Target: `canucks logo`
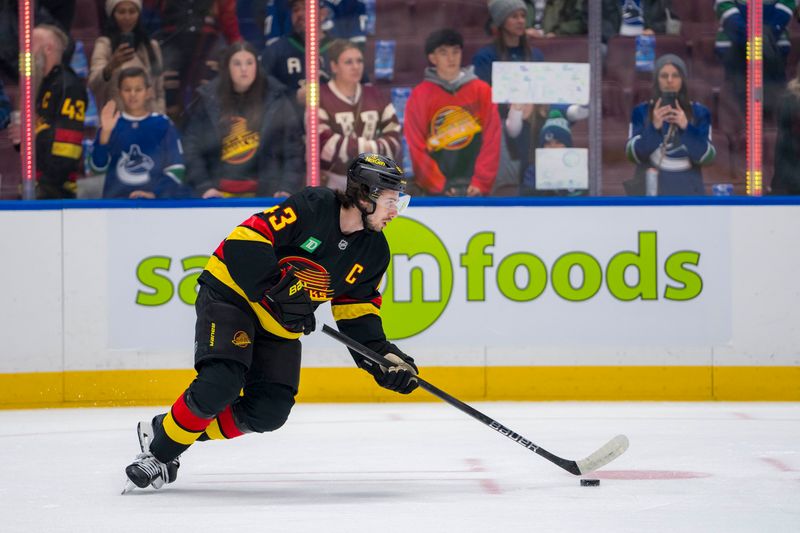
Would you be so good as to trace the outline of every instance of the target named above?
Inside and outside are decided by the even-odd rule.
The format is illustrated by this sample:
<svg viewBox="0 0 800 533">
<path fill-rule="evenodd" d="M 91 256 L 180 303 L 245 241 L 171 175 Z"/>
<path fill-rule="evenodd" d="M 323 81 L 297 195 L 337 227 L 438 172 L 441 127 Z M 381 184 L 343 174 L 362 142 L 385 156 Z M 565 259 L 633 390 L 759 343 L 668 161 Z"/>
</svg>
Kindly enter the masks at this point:
<svg viewBox="0 0 800 533">
<path fill-rule="evenodd" d="M 459 106 L 445 106 L 437 111 L 431 121 L 431 134 L 427 140 L 427 147 L 429 151 L 450 150 L 458 150 L 470 144 L 474 136 L 482 130 L 481 126 L 473 115 L 467 110 Z"/>
<path fill-rule="evenodd" d="M 148 183 L 150 179 L 150 172 L 155 166 L 153 159 L 141 151 L 140 147 L 136 144 L 132 144 L 128 152 L 123 151 L 121 156 L 117 163 L 117 174 L 120 181 L 125 184 L 134 186 Z"/>
</svg>

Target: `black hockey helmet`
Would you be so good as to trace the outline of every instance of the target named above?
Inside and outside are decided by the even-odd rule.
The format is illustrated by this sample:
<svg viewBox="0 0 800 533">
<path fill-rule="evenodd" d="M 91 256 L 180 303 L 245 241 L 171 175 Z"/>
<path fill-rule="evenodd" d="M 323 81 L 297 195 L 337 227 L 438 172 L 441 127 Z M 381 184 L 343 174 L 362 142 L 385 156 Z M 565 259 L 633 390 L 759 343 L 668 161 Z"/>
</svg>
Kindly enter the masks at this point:
<svg viewBox="0 0 800 533">
<path fill-rule="evenodd" d="M 375 199 L 379 195 L 380 191 L 386 189 L 404 192 L 407 182 L 402 169 L 390 158 L 374 153 L 361 153 L 351 163 L 347 171 L 347 189 L 360 189 L 364 185 L 368 190 L 368 197 Z"/>
</svg>

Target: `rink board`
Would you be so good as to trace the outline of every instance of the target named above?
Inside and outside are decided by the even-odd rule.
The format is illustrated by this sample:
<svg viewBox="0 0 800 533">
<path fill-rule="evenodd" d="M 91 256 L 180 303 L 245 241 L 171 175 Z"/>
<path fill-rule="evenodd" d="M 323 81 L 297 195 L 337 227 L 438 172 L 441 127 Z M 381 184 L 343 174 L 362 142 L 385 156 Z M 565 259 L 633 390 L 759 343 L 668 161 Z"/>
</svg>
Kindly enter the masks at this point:
<svg viewBox="0 0 800 533">
<path fill-rule="evenodd" d="M 718 203 L 695 205 L 630 203 L 534 204 L 435 206 L 422 200 L 386 232 L 394 255 L 383 288 L 383 318 L 389 336 L 416 359 L 431 382 L 466 399 L 511 400 L 800 400 L 800 332 L 796 324 L 800 255 L 791 221 L 800 218 L 800 205 L 741 205 Z M 109 204 L 86 202 L 41 210 L 23 202 L 12 202 L 0 209 L 0 245 L 4 251 L 0 271 L 6 281 L 0 313 L 0 334 L 5 341 L 0 366 L 0 405 L 146 404 L 171 402 L 191 378 L 195 280 L 207 257 L 232 228 L 259 208 L 257 203 Z M 398 397 L 378 391 L 369 377 L 353 367 L 349 355 L 332 340 L 319 333 L 305 339 L 301 401 L 390 401 Z M 316 313 L 318 322 L 333 323 L 327 304 Z M 420 392 L 412 399 L 431 399 Z"/>
</svg>

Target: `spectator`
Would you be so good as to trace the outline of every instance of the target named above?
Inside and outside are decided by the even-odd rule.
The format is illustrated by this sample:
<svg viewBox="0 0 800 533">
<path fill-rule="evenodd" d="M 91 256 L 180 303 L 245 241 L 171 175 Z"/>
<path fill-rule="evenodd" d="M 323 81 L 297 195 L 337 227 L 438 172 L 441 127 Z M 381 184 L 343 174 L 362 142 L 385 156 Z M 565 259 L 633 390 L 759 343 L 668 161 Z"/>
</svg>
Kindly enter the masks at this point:
<svg viewBox="0 0 800 533">
<path fill-rule="evenodd" d="M 552 110 L 541 128 L 538 138 L 538 147 L 547 149 L 554 148 L 571 148 L 573 144 L 570 123 L 560 110 Z M 574 196 L 586 194 L 587 190 L 576 190 L 572 189 L 562 190 L 538 190 L 536 183 L 536 169 L 534 164 L 530 164 L 525 170 L 520 190 L 521 194 L 527 196 Z"/>
<path fill-rule="evenodd" d="M 494 42 L 478 50 L 472 60 L 477 76 L 482 80 L 491 85 L 492 81 L 492 64 L 496 61 L 540 61 L 544 59 L 539 49 L 528 47 L 526 35 L 526 6 L 522 0 L 491 0 L 488 5 L 495 36 Z M 493 195 L 519 195 L 521 176 L 529 161 L 529 154 L 535 138 L 531 119 L 535 120 L 537 115 L 532 105 L 513 105 L 502 104 L 498 107 L 502 126 L 499 166 L 494 186 Z"/>
<path fill-rule="evenodd" d="M 777 121 L 778 133 L 775 151 L 775 170 L 771 186 L 773 194 L 789 194 L 796 195 L 800 194 L 800 65 L 798 65 L 797 74 L 787 85 L 787 90 L 782 99 Z"/>
<path fill-rule="evenodd" d="M 322 0 L 318 3 L 320 7 L 319 16 L 322 30 L 329 34 L 333 38 L 340 38 L 350 40 L 362 46 L 366 40 L 366 7 L 363 0 Z M 266 38 L 266 44 L 268 45 L 297 30 L 291 14 L 294 4 L 293 0 L 266 0 L 267 6 L 267 14 L 263 34 Z M 250 0 L 256 2 L 259 0 Z"/>
<path fill-rule="evenodd" d="M 391 101 L 376 88 L 360 84 L 364 69 L 363 55 L 358 46 L 350 41 L 337 39 L 331 45 L 327 54 L 333 79 L 320 87 L 319 125 L 321 154 L 321 167 L 328 187 L 343 191 L 346 184 L 347 165 L 361 153 L 372 152 L 394 159 L 401 154 L 401 128 Z"/>
<path fill-rule="evenodd" d="M 105 5 L 106 13 L 108 17 L 103 35 L 96 40 L 92 55 L 88 84 L 94 95 L 98 108 L 102 109 L 107 101 L 117 98 L 118 76 L 122 69 L 133 67 L 141 67 L 152 81 L 153 97 L 148 99 L 148 105 L 152 105 L 152 112 L 165 113 L 165 107 L 161 51 L 157 41 L 150 39 L 141 22 L 141 0 L 106 0 Z"/>
<path fill-rule="evenodd" d="M 4 87 L 1 78 L 0 81 L 0 130 L 4 129 L 9 126 L 11 110 L 11 105 L 10 101 L 5 93 Z"/>
<path fill-rule="evenodd" d="M 63 60 L 65 50 L 69 42 L 67 35 L 56 26 L 41 24 L 32 31 L 33 76 L 36 95 L 36 125 L 35 146 L 37 189 L 36 194 L 39 199 L 75 198 L 77 172 L 80 164 L 82 152 L 83 124 L 87 107 L 87 93 L 82 81 Z M 22 139 L 19 123 L 10 128 L 11 142 L 18 147 Z"/>
<path fill-rule="evenodd" d="M 602 9 L 603 16 L 602 37 L 603 42 L 607 43 L 610 37 L 618 34 L 624 36 L 651 35 L 667 33 L 668 18 L 674 17 L 671 12 L 671 0 L 603 0 Z"/>
<path fill-rule="evenodd" d="M 299 116 L 304 114 L 306 94 L 305 83 L 305 0 L 289 0 L 292 29 L 291 33 L 283 36 L 272 42 L 266 48 L 262 57 L 262 64 L 267 75 L 275 78 L 286 86 L 292 101 Z M 322 82 L 326 82 L 330 79 L 329 70 L 324 60 L 332 39 L 322 32 L 319 46 L 321 62 L 320 77 Z"/>
<path fill-rule="evenodd" d="M 640 104 L 633 109 L 629 131 L 629 139 L 626 146 L 627 158 L 637 165 L 635 178 L 626 182 L 626 191 L 630 194 L 644 194 L 644 174 L 649 167 L 658 170 L 658 195 L 700 195 L 705 194 L 701 166 L 710 164 L 717 153 L 711 141 L 711 116 L 709 110 L 701 104 L 689 101 L 686 66 L 683 60 L 674 54 L 666 54 L 657 59 L 655 63 L 652 100 Z"/>
<path fill-rule="evenodd" d="M 220 64 L 219 76 L 198 90 L 199 96 L 189 113 L 188 123 L 184 136 L 184 144 L 188 184 L 194 188 L 195 193 L 205 198 L 240 196 L 268 196 L 283 197 L 298 191 L 303 186 L 304 164 L 304 150 L 300 122 L 282 88 L 276 80 L 266 78 L 258 62 L 255 49 L 247 42 L 237 42 L 226 49 Z"/>
<path fill-rule="evenodd" d="M 562 35 L 583 35 L 587 33 L 587 14 L 584 0 L 525 0 L 527 10 L 526 19 L 526 34 L 528 38 L 550 38 Z"/>
<path fill-rule="evenodd" d="M 409 148 L 415 175 L 414 187 L 416 192 L 454 196 L 478 196 L 491 194 L 498 167 L 500 144 L 500 127 L 497 106 L 491 102 L 491 86 L 476 77 L 472 66 L 461 68 L 463 37 L 456 30 L 444 29 L 432 32 L 426 39 L 425 50 L 428 60 L 433 66 L 425 69 L 425 79 L 411 91 L 405 110 L 405 137 Z"/>
<path fill-rule="evenodd" d="M 170 120 L 163 114 L 151 113 L 148 95 L 150 84 L 146 71 L 139 67 L 131 67 L 122 70 L 117 76 L 119 93 L 123 112 L 119 113 L 115 99 L 109 100 L 101 111 L 101 127 L 96 136 L 89 164 L 94 171 L 106 174 L 103 192 L 103 198 L 164 198 L 189 196 L 183 184 L 184 168 L 182 151 L 177 131 Z"/>
<path fill-rule="evenodd" d="M 159 6 L 158 16 L 163 27 L 156 37 L 161 45 L 163 57 L 165 96 L 167 113 L 178 124 L 182 118 L 185 98 L 192 94 L 194 89 L 209 75 L 207 61 L 220 31 L 228 44 L 241 40 L 236 13 L 235 0 L 163 0 Z"/>
<path fill-rule="evenodd" d="M 763 99 L 765 112 L 772 114 L 786 82 L 786 59 L 791 48 L 787 28 L 796 5 L 795 0 L 764 0 L 763 5 L 763 29 L 762 50 L 763 78 L 765 94 Z M 747 66 L 746 59 L 747 37 L 747 2 L 743 0 L 727 1 L 717 0 L 714 8 L 721 25 L 717 36 L 716 49 L 722 60 L 726 74 L 726 80 L 741 111 L 744 111 L 746 96 L 746 76 Z"/>
</svg>

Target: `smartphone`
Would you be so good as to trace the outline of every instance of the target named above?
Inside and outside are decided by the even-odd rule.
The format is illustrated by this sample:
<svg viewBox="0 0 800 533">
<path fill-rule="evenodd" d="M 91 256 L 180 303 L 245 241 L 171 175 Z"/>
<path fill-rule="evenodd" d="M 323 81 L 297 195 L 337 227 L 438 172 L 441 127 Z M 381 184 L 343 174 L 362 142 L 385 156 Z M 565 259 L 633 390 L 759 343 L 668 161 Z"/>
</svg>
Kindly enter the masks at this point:
<svg viewBox="0 0 800 533">
<path fill-rule="evenodd" d="M 134 33 L 130 32 L 123 32 L 120 36 L 120 45 L 124 44 L 128 44 L 132 49 L 136 47 L 134 46 L 135 40 Z"/>
<path fill-rule="evenodd" d="M 668 105 L 674 108 L 677 95 L 677 93 L 673 92 L 664 92 L 661 96 L 661 105 L 664 106 Z"/>
</svg>

